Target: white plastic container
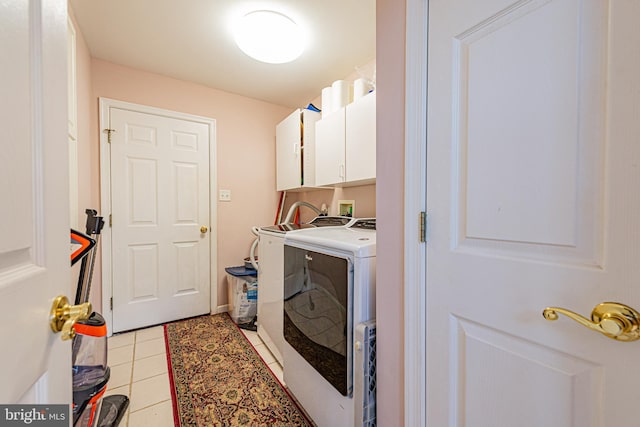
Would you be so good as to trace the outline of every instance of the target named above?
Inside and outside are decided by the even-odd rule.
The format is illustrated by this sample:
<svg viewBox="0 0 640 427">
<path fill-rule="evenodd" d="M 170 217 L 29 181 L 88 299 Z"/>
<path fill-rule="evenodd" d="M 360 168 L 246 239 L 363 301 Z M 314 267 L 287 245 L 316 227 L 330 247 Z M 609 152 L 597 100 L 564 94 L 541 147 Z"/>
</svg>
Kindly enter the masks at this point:
<svg viewBox="0 0 640 427">
<path fill-rule="evenodd" d="M 228 289 L 228 311 L 233 321 L 238 324 L 242 324 L 251 322 L 257 313 L 258 282 L 256 276 L 237 276 L 227 273 Z"/>
</svg>

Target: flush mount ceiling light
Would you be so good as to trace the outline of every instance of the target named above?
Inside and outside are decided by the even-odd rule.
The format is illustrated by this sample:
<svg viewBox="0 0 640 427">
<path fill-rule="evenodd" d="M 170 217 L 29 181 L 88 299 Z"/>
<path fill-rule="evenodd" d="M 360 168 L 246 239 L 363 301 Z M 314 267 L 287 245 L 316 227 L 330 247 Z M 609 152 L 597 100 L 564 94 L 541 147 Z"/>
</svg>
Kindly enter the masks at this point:
<svg viewBox="0 0 640 427">
<path fill-rule="evenodd" d="M 290 18 L 278 12 L 266 10 L 259 10 L 248 13 L 237 21 L 234 32 L 236 43 L 244 53 L 257 60 L 268 63 L 278 64 L 292 61 L 301 55 L 305 47 L 306 43 L 304 31 Z"/>
</svg>

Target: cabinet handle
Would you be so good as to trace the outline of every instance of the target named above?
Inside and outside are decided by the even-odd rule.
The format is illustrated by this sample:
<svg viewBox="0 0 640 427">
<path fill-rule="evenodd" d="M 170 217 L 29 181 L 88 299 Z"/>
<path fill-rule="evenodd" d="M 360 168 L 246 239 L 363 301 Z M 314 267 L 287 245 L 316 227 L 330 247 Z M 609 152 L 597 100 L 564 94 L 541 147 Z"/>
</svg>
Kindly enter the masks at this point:
<svg viewBox="0 0 640 427">
<path fill-rule="evenodd" d="M 294 149 L 293 153 L 297 158 L 299 151 L 299 145 L 298 143 L 294 143 L 293 147 Z"/>
<path fill-rule="evenodd" d="M 340 164 L 339 167 L 339 177 L 344 180 L 345 178 L 345 166 L 344 164 Z"/>
</svg>

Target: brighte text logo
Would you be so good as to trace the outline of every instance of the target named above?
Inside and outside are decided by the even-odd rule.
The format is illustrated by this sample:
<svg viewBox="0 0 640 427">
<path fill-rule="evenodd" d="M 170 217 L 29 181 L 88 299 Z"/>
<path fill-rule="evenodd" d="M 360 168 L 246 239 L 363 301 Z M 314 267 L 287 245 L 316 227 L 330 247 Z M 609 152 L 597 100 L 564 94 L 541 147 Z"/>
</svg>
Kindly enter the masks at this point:
<svg viewBox="0 0 640 427">
<path fill-rule="evenodd" d="M 45 410 L 37 411 L 34 407 L 26 411 L 23 409 L 17 412 L 11 411 L 7 408 L 5 408 L 5 420 L 10 421 L 22 421 L 26 424 L 30 424 L 34 421 L 47 421 L 47 414 Z"/>
<path fill-rule="evenodd" d="M 68 427 L 69 405 L 0 405 L 0 427 L 21 426 L 39 426 L 54 427 L 63 426 Z"/>
</svg>

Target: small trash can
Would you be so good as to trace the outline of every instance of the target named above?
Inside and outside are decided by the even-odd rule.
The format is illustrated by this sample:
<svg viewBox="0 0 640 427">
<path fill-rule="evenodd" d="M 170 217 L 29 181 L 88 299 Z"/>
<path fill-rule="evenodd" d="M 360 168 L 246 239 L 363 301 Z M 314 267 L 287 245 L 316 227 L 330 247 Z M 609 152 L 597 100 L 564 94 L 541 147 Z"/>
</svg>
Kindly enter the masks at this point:
<svg viewBox="0 0 640 427">
<path fill-rule="evenodd" d="M 258 284 L 256 270 L 247 268 L 243 266 L 224 268 L 227 273 L 228 291 L 228 311 L 232 319 L 239 327 L 250 330 L 256 330 L 255 324 L 257 312 Z"/>
</svg>

